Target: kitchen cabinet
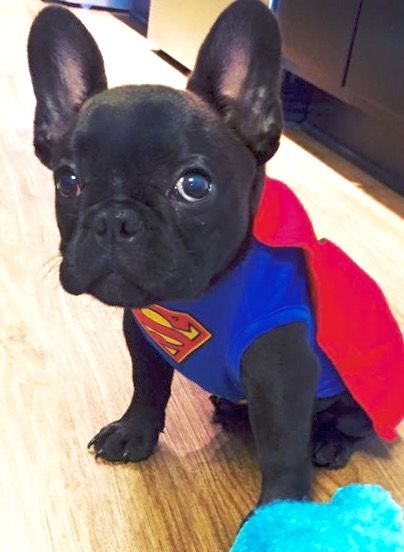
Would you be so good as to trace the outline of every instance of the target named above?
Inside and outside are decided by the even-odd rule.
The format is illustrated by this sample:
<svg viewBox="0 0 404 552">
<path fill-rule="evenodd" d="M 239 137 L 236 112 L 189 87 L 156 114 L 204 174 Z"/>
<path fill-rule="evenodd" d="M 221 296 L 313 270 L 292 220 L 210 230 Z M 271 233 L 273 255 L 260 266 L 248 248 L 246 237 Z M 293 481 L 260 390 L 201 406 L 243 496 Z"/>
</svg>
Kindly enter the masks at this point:
<svg viewBox="0 0 404 552">
<path fill-rule="evenodd" d="M 321 0 L 280 0 L 277 15 L 281 29 L 283 44 L 283 55 L 288 69 L 313 84 L 321 84 L 321 88 L 330 92 L 334 92 L 342 87 L 360 5 L 360 0 L 327 1 Z"/>
<path fill-rule="evenodd" d="M 309 93 L 298 81 L 300 88 L 296 88 L 295 100 L 300 110 L 302 99 L 300 90 L 304 89 L 307 102 L 303 110 L 306 120 L 304 124 L 307 131 L 314 131 L 317 137 L 325 140 L 333 147 L 404 195 L 404 158 L 402 151 L 404 144 L 404 0 L 280 0 L 277 11 L 283 40 L 284 63 L 286 68 L 312 86 Z M 288 87 L 288 101 L 294 95 Z"/>
<path fill-rule="evenodd" d="M 361 10 L 354 41 L 345 84 L 347 98 L 353 104 L 366 111 L 373 112 L 377 116 L 388 119 L 395 125 L 400 120 L 404 127 L 404 0 L 365 0 Z"/>
</svg>

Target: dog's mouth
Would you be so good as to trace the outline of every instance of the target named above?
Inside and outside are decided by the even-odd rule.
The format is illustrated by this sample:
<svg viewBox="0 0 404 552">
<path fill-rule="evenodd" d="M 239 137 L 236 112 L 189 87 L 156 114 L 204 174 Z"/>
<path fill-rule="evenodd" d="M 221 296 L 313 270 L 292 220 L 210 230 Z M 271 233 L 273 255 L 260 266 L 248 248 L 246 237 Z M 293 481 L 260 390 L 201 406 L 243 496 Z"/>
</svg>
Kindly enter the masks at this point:
<svg viewBox="0 0 404 552">
<path fill-rule="evenodd" d="M 88 294 L 105 304 L 111 306 L 127 308 L 141 308 L 164 301 L 195 298 L 201 295 L 206 288 L 206 283 L 198 285 L 188 278 L 184 279 L 166 273 L 164 278 L 159 279 L 159 285 L 153 285 L 149 282 L 150 289 L 135 283 L 123 274 L 115 270 L 106 271 L 90 280 L 83 281 L 65 271 L 61 263 L 60 280 L 65 291 L 73 295 Z"/>
<path fill-rule="evenodd" d="M 172 255 L 171 250 L 159 251 L 152 256 L 151 252 L 144 253 L 145 247 L 138 248 L 135 255 L 123 254 L 120 250 L 108 255 L 104 252 L 90 247 L 79 247 L 73 242 L 76 247 L 71 247 L 65 250 L 60 268 L 60 282 L 65 291 L 73 295 L 88 294 L 105 304 L 118 307 L 131 308 L 139 308 L 166 301 L 175 301 L 191 299 L 201 296 L 210 285 L 212 278 L 212 262 L 202 264 L 198 258 L 197 262 L 190 254 L 179 256 Z"/>
<path fill-rule="evenodd" d="M 107 305 L 130 308 L 136 308 L 145 306 L 158 300 L 152 296 L 139 286 L 128 280 L 123 276 L 116 272 L 112 271 L 94 279 L 85 291 Z"/>
<path fill-rule="evenodd" d="M 112 270 L 106 271 L 92 279 L 81 279 L 70 276 L 61 264 L 60 279 L 63 289 L 71 294 L 78 295 L 86 293 L 96 298 L 105 304 L 112 306 L 128 308 L 140 308 L 155 303 L 159 299 L 143 288 L 128 279 L 119 272 Z"/>
</svg>

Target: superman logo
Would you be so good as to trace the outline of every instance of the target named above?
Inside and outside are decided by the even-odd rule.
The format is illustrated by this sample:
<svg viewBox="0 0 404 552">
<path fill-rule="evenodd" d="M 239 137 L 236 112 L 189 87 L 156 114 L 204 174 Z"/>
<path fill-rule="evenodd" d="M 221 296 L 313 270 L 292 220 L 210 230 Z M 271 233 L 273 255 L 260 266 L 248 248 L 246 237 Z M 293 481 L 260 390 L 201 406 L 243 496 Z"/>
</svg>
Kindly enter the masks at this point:
<svg viewBox="0 0 404 552">
<path fill-rule="evenodd" d="M 211 333 L 189 314 L 170 310 L 158 305 L 153 305 L 145 308 L 132 310 L 133 315 L 153 341 L 178 363 L 182 362 L 191 354 L 198 349 L 212 337 Z"/>
</svg>

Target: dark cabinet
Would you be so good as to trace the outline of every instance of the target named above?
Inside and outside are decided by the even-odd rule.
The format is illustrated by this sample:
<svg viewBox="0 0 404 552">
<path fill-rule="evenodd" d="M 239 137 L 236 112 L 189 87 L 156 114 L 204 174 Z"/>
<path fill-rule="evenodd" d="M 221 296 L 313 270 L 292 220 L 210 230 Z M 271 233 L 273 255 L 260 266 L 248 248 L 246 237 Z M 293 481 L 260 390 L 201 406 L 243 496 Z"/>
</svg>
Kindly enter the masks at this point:
<svg viewBox="0 0 404 552">
<path fill-rule="evenodd" d="M 365 0 L 360 13 L 345 85 L 352 103 L 366 110 L 375 110 L 375 114 L 380 116 L 384 115 L 397 124 L 399 118 L 404 123 L 404 0 Z"/>
<path fill-rule="evenodd" d="M 290 113 L 296 104 L 301 112 L 302 97 L 299 90 L 304 90 L 308 99 L 304 106 L 305 127 L 327 140 L 342 153 L 374 174 L 399 192 L 404 193 L 404 157 L 402 153 L 404 146 L 404 0 L 279 0 L 278 15 L 283 41 L 283 49 L 286 68 L 312 85 L 307 93 L 307 85 L 288 92 L 292 99 Z"/>
<path fill-rule="evenodd" d="M 289 68 L 295 73 L 314 84 L 321 82 L 321 86 L 325 90 L 334 92 L 342 86 L 360 5 L 360 0 L 329 1 L 319 0 L 281 0 L 278 7 L 277 14 L 281 29 L 283 42 L 283 54 Z"/>
<path fill-rule="evenodd" d="M 302 78 L 343 101 L 391 124 L 397 124 L 397 119 L 404 120 L 404 0 L 329 0 L 279 0 L 278 14 L 283 40 L 283 49 L 286 67 Z"/>
</svg>

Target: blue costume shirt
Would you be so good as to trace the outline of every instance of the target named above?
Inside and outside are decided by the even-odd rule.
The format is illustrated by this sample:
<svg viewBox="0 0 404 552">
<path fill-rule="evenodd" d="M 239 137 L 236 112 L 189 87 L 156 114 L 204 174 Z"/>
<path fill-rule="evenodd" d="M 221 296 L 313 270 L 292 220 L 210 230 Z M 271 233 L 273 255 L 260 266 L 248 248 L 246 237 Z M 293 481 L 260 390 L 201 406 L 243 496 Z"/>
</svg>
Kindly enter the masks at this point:
<svg viewBox="0 0 404 552">
<path fill-rule="evenodd" d="M 240 382 L 240 365 L 243 354 L 258 337 L 277 327 L 297 321 L 304 322 L 307 326 L 312 346 L 319 359 L 321 367 L 317 390 L 317 397 L 329 397 L 341 393 L 345 388 L 333 365 L 316 343 L 316 330 L 309 289 L 303 252 L 297 248 L 272 248 L 253 240 L 246 255 L 238 265 L 202 297 L 194 300 L 178 302 L 168 302 L 133 311 L 134 316 L 147 339 L 173 367 L 208 391 L 233 401 L 239 401 L 246 397 Z"/>
</svg>

